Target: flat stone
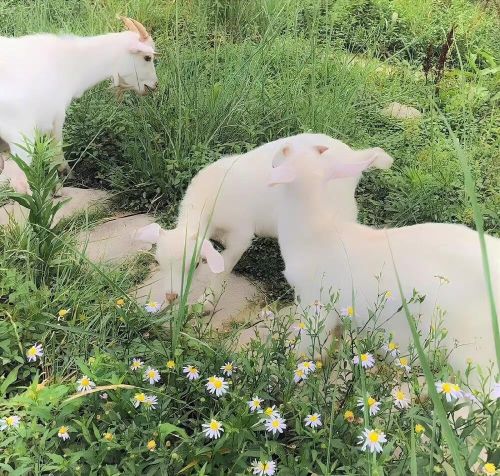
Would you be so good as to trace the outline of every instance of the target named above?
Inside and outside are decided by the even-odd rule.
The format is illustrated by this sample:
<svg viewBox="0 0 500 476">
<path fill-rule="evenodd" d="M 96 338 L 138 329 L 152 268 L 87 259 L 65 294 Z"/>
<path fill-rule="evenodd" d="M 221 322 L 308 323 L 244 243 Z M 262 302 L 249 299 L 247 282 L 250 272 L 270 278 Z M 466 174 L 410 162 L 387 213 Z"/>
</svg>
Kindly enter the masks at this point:
<svg viewBox="0 0 500 476">
<path fill-rule="evenodd" d="M 91 261 L 96 262 L 117 264 L 133 256 L 141 251 L 145 251 L 151 248 L 151 245 L 134 240 L 135 233 L 138 229 L 151 223 L 154 221 L 153 217 L 143 214 L 127 216 L 116 216 L 95 227 L 90 230 L 81 232 L 78 236 L 78 241 L 81 245 L 81 249 Z"/>
<path fill-rule="evenodd" d="M 385 108 L 382 111 L 383 114 L 394 118 L 403 120 L 406 119 L 412 119 L 419 118 L 423 115 L 420 111 L 413 107 L 404 105 L 400 103 L 396 102 L 392 102 Z"/>
<path fill-rule="evenodd" d="M 104 205 L 109 196 L 107 192 L 101 190 L 87 189 L 80 189 L 72 187 L 64 187 L 59 191 L 60 196 L 55 199 L 55 202 L 70 199 L 56 214 L 54 219 L 56 224 L 63 219 L 78 213 L 87 211 L 88 212 L 100 206 Z M 0 225 L 8 225 L 9 219 L 13 219 L 17 222 L 22 224 L 28 219 L 29 211 L 15 202 L 12 202 L 0 207 Z"/>
</svg>

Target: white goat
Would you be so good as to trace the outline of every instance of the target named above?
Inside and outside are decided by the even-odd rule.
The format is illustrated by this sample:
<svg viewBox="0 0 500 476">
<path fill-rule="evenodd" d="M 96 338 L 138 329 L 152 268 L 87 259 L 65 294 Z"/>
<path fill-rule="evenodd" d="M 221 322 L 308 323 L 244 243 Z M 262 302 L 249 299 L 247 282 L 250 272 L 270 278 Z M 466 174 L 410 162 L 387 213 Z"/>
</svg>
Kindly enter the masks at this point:
<svg viewBox="0 0 500 476">
<path fill-rule="evenodd" d="M 322 311 L 327 320 L 327 331 L 331 332 L 339 322 L 340 309 L 353 305 L 351 293 L 355 293 L 356 325 L 364 325 L 368 319 L 368 310 L 385 291 L 391 291 L 395 297 L 400 295 L 392 255 L 401 280 L 404 296 L 409 299 L 415 289 L 426 297 L 422 304 L 411 304 L 412 312 L 417 315 L 424 334 L 428 331 L 435 318 L 436 303 L 446 312 L 443 323 L 448 332 L 445 342 L 448 348 L 460 344 L 452 353 L 449 361 L 455 369 L 463 371 L 467 366 L 467 357 L 485 367 L 489 361 L 496 361 L 489 305 L 482 265 L 478 234 L 462 225 L 430 223 L 391 229 L 375 229 L 355 223 L 335 214 L 326 197 L 330 197 L 339 180 L 329 180 L 358 174 L 370 164 L 370 160 L 360 161 L 356 166 L 349 154 L 333 149 L 320 153 L 317 149 L 300 147 L 291 144 L 281 149 L 273 160 L 273 174 L 270 185 L 275 185 L 279 244 L 285 263 L 285 277 L 293 287 L 302 308 L 310 307 L 316 301 L 329 300 L 329 290 L 340 290 L 340 300 L 334 312 Z M 404 349 L 412 340 L 405 314 L 397 311 L 401 304 L 400 298 L 387 301 L 384 313 L 388 316 L 395 314 L 383 327 L 393 333 Z M 486 239 L 492 270 L 496 302 L 500 304 L 500 240 L 487 235 Z M 300 351 L 307 351 L 311 339 L 303 339 Z"/>
<path fill-rule="evenodd" d="M 7 144 L 11 152 L 29 164 L 30 158 L 22 146 L 25 139 L 32 142 L 36 131 L 52 134 L 57 143 L 62 143 L 62 134 L 66 111 L 73 99 L 79 97 L 88 89 L 106 79 L 112 78 L 115 86 L 124 89 L 135 89 L 140 95 L 157 88 L 157 78 L 153 60 L 155 53 L 154 42 L 144 27 L 138 21 L 121 17 L 129 31 L 90 37 L 62 36 L 42 34 L 14 38 L 0 37 L 0 141 Z M 9 167 L 10 176 L 1 175 L 2 180 L 11 179 L 17 191 L 27 192 L 28 185 L 22 171 L 17 167 Z"/>
<path fill-rule="evenodd" d="M 200 254 L 206 259 L 212 271 L 219 274 L 212 281 L 210 286 L 216 296 L 220 292 L 223 282 L 251 243 L 254 236 L 277 237 L 276 212 L 273 194 L 266 184 L 272 169 L 272 159 L 285 143 L 319 145 L 321 150 L 331 147 L 347 151 L 358 160 L 371 159 L 374 167 L 389 168 L 394 160 L 380 148 L 354 151 L 342 142 L 323 134 L 300 134 L 289 138 L 281 139 L 268 143 L 242 155 L 227 156 L 204 168 L 192 180 L 181 203 L 177 227 L 172 230 L 163 230 L 156 224 L 149 225 L 138 231 L 135 239 L 157 244 L 156 254 L 168 301 L 173 302 L 181 292 L 197 242 L 197 236 L 206 236 Z M 327 198 L 334 211 L 348 221 L 355 221 L 357 217 L 357 207 L 354 193 L 361 174 L 338 182 Z M 225 246 L 222 259 L 207 239 L 215 239 Z M 184 252 L 187 258 L 183 260 Z"/>
</svg>

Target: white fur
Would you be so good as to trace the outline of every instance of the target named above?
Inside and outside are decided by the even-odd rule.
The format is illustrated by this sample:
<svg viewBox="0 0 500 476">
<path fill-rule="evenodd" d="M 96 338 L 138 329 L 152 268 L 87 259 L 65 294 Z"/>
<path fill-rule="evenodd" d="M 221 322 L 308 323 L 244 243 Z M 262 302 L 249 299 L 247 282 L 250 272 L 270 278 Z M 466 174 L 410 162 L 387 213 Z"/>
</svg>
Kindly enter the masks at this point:
<svg viewBox="0 0 500 476">
<path fill-rule="evenodd" d="M 307 144 L 327 147 L 340 154 L 347 149 L 354 157 L 372 157 L 374 167 L 389 168 L 394 160 L 379 148 L 354 151 L 342 142 L 323 134 L 300 134 L 289 138 L 281 139 L 268 143 L 242 155 L 227 156 L 204 168 L 192 180 L 181 203 L 177 227 L 172 230 L 162 230 L 155 224 L 140 231 L 136 238 L 157 244 L 156 257 L 163 275 L 166 293 L 181 294 L 183 275 L 185 280 L 198 235 L 218 240 L 225 246 L 223 254 L 225 269 L 211 282 L 211 288 L 218 294 L 222 283 L 251 243 L 254 236 L 277 237 L 275 200 L 273 191 L 265 185 L 271 177 L 273 157 L 286 144 Z M 333 210 L 349 222 L 357 219 L 357 207 L 354 194 L 361 172 L 358 176 L 339 180 L 328 198 Z M 183 264 L 183 253 L 188 257 Z"/>
<path fill-rule="evenodd" d="M 410 298 L 414 289 L 426 296 L 422 304 L 409 305 L 415 316 L 419 315 L 420 327 L 427 336 L 437 305 L 446 311 L 444 326 L 448 331 L 446 343 L 450 349 L 457 343 L 462 346 L 453 350 L 449 361 L 456 370 L 465 370 L 467 357 L 485 367 L 489 361 L 496 361 L 490 311 L 482 265 L 478 234 L 463 225 L 431 223 L 388 229 L 375 229 L 358 224 L 337 214 L 327 201 L 338 182 L 334 180 L 327 182 L 328 170 L 322 167 L 310 168 L 310 157 L 319 155 L 313 148 L 308 151 L 294 147 L 280 164 L 294 170 L 297 179 L 273 187 L 277 190 L 278 230 L 280 247 L 286 265 L 285 276 L 294 289 L 301 307 L 305 309 L 318 300 L 329 301 L 329 290 L 340 290 L 340 300 L 336 312 L 324 313 L 327 319 L 327 332 L 331 332 L 339 322 L 338 313 L 341 308 L 353 305 L 351 292 L 355 291 L 356 325 L 364 325 L 368 318 L 367 308 L 372 308 L 378 296 L 386 291 L 391 291 L 394 299 L 388 301 L 383 315 L 387 318 L 397 311 L 401 302 L 391 251 L 400 277 L 405 297 Z M 493 275 L 496 303 L 500 304 L 500 240 L 487 235 L 486 240 Z M 412 340 L 404 312 L 399 312 L 382 327 L 394 334 L 394 339 L 404 347 Z M 327 152 L 322 154 L 323 164 L 340 158 L 338 154 Z M 306 351 L 311 339 L 303 339 L 301 351 Z M 441 286 L 439 276 L 447 278 L 450 282 Z M 380 281 L 374 278 L 381 273 Z"/>
<path fill-rule="evenodd" d="M 136 90 L 139 94 L 145 94 L 150 89 L 156 89 L 157 79 L 153 61 L 145 61 L 146 56 L 152 57 L 154 53 L 154 44 L 151 38 L 141 41 L 138 32 L 126 31 L 91 37 L 61 36 L 42 34 L 14 38 L 0 37 L 0 142 L 4 142 L 9 146 L 11 154 L 16 154 L 29 165 L 31 159 L 19 144 L 24 144 L 24 138 L 32 141 L 36 131 L 51 134 L 58 143 L 62 143 L 62 132 L 67 108 L 73 99 L 79 97 L 88 89 L 106 79 L 113 78 L 115 86 Z M 22 191 L 28 189 L 25 177 Z M 4 175 L 3 180 L 11 178 Z"/>
</svg>

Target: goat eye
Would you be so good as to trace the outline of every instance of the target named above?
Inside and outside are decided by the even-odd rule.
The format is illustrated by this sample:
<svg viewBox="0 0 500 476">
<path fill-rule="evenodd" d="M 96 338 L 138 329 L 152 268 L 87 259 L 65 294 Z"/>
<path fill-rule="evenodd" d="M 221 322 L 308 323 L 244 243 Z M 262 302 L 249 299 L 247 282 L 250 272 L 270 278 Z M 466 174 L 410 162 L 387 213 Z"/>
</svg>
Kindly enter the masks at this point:
<svg viewBox="0 0 500 476">
<path fill-rule="evenodd" d="M 152 57 L 148 55 L 149 56 L 145 56 L 144 59 L 146 62 L 150 62 L 152 59 Z"/>
</svg>

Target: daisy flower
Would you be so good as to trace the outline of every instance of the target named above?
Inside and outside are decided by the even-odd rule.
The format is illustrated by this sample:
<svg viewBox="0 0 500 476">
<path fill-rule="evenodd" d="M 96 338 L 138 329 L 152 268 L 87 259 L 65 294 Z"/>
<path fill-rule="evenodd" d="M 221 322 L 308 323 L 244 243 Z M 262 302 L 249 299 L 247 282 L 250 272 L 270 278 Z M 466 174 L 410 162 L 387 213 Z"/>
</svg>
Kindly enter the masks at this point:
<svg viewBox="0 0 500 476">
<path fill-rule="evenodd" d="M 69 432 L 69 428 L 66 426 L 61 426 L 58 431 L 58 437 L 65 441 L 69 439 L 70 439 Z"/>
<path fill-rule="evenodd" d="M 4 418 L 0 419 L 0 430 L 4 430 L 11 427 L 15 428 L 19 427 L 20 422 L 21 418 L 18 416 L 13 415 L 15 416 L 11 416 Z"/>
<path fill-rule="evenodd" d="M 143 403 L 144 407 L 148 410 L 155 409 L 158 404 L 158 400 L 156 396 L 152 395 L 147 395 Z"/>
<path fill-rule="evenodd" d="M 142 392 L 134 395 L 133 399 L 133 404 L 135 408 L 138 408 L 141 403 L 145 403 L 147 399 L 147 396 L 143 393 Z"/>
<path fill-rule="evenodd" d="M 134 371 L 143 368 L 144 364 L 144 362 L 140 359 L 134 358 L 130 367 L 131 370 Z"/>
<path fill-rule="evenodd" d="M 354 415 L 353 411 L 349 410 L 346 410 L 343 417 L 345 418 L 343 419 L 350 423 L 352 423 L 354 420 Z"/>
<path fill-rule="evenodd" d="M 362 444 L 362 451 L 366 451 L 368 448 L 371 453 L 377 452 L 378 453 L 382 451 L 382 447 L 381 444 L 387 442 L 386 435 L 381 431 L 365 429 L 362 436 L 358 436 L 359 444 Z"/>
<path fill-rule="evenodd" d="M 37 359 L 37 357 L 42 357 L 43 355 L 43 348 L 41 344 L 36 343 L 28 349 L 26 353 L 26 355 L 28 362 L 35 362 Z"/>
<path fill-rule="evenodd" d="M 297 368 L 303 370 L 307 376 L 310 373 L 315 371 L 316 369 L 316 364 L 312 361 L 305 361 L 301 363 L 300 363 Z"/>
<path fill-rule="evenodd" d="M 97 385 L 92 381 L 85 375 L 83 375 L 81 379 L 77 381 L 77 386 L 78 384 L 77 391 L 80 392 L 89 391 Z"/>
<path fill-rule="evenodd" d="M 422 425 L 417 423 L 415 426 L 415 431 L 417 434 L 421 434 L 421 433 L 425 432 L 425 427 Z"/>
<path fill-rule="evenodd" d="M 253 400 L 248 401 L 247 403 L 251 412 L 255 412 L 256 411 L 261 410 L 261 403 L 264 401 L 257 396 L 255 396 L 251 399 Z"/>
<path fill-rule="evenodd" d="M 393 357 L 397 357 L 399 354 L 399 346 L 396 342 L 392 341 L 388 342 L 388 343 L 383 345 L 382 349 Z"/>
<path fill-rule="evenodd" d="M 493 387 L 490 394 L 490 398 L 493 400 L 498 400 L 500 397 L 500 383 L 498 382 L 496 382 Z"/>
<path fill-rule="evenodd" d="M 230 376 L 237 370 L 237 368 L 234 364 L 233 362 L 228 362 L 224 364 L 220 369 L 225 375 Z"/>
<path fill-rule="evenodd" d="M 274 476 L 276 469 L 276 463 L 272 460 L 260 461 L 254 460 L 251 464 L 251 468 L 253 475 L 262 476 Z"/>
<path fill-rule="evenodd" d="M 187 378 L 190 380 L 197 380 L 200 376 L 198 369 L 195 367 L 190 365 L 183 367 L 183 373 L 185 373 Z"/>
<path fill-rule="evenodd" d="M 305 426 L 309 426 L 312 428 L 316 428 L 323 425 L 322 424 L 321 419 L 321 415 L 317 413 L 313 413 L 313 414 L 307 416 L 304 420 Z"/>
<path fill-rule="evenodd" d="M 392 395 L 394 400 L 394 404 L 397 408 L 404 409 L 408 408 L 410 405 L 410 398 L 408 398 L 404 392 L 399 388 L 394 388 L 392 392 Z"/>
<path fill-rule="evenodd" d="M 461 397 L 462 393 L 459 386 L 455 384 L 448 382 L 443 382 L 439 381 L 435 384 L 437 392 L 445 395 L 447 402 L 451 402 L 453 399 L 457 399 Z"/>
<path fill-rule="evenodd" d="M 69 313 L 69 309 L 62 309 L 57 312 L 58 319 L 56 320 L 61 321 L 59 320 L 64 320 Z"/>
<path fill-rule="evenodd" d="M 401 358 L 396 359 L 395 363 L 398 367 L 402 368 L 407 372 L 409 372 L 411 370 L 411 366 L 409 364 L 408 358 L 404 357 L 399 357 Z"/>
<path fill-rule="evenodd" d="M 174 360 L 168 360 L 166 364 L 166 367 L 171 370 L 175 369 L 175 367 L 176 365 Z"/>
<path fill-rule="evenodd" d="M 296 368 L 294 372 L 294 381 L 295 383 L 299 383 L 302 379 L 303 380 L 307 379 L 307 375 L 306 371 L 300 368 Z"/>
<path fill-rule="evenodd" d="M 213 439 L 217 439 L 221 436 L 221 432 L 225 432 L 223 428 L 222 423 L 214 419 L 210 419 L 212 420 L 208 423 L 206 423 L 202 424 L 203 432 L 207 438 Z"/>
<path fill-rule="evenodd" d="M 384 297 L 386 301 L 392 301 L 394 300 L 392 291 L 389 290 L 384 293 Z"/>
<path fill-rule="evenodd" d="M 144 307 L 144 309 L 149 313 L 155 313 L 160 310 L 161 306 L 158 302 L 154 301 L 149 301 Z"/>
<path fill-rule="evenodd" d="M 306 325 L 304 322 L 300 321 L 294 325 L 293 328 L 299 335 L 301 332 L 306 330 Z"/>
<path fill-rule="evenodd" d="M 482 469 L 483 474 L 489 475 L 495 475 L 497 470 L 495 464 L 491 463 L 485 463 Z"/>
<path fill-rule="evenodd" d="M 223 377 L 212 376 L 207 379 L 206 388 L 211 394 L 215 394 L 218 398 L 228 392 L 228 384 Z"/>
<path fill-rule="evenodd" d="M 274 404 L 273 406 L 267 407 L 265 408 L 263 412 L 266 417 L 271 418 L 276 418 L 280 417 L 280 414 L 278 410 L 276 408 Z"/>
<path fill-rule="evenodd" d="M 287 426 L 284 419 L 282 417 L 278 416 L 279 417 L 272 417 L 266 420 L 265 421 L 265 427 L 268 432 L 272 432 L 274 436 L 277 433 L 283 433 L 283 431 Z"/>
<path fill-rule="evenodd" d="M 363 353 L 358 356 L 357 354 L 353 359 L 353 363 L 357 365 L 361 362 L 362 367 L 365 368 L 370 368 L 374 366 L 375 364 L 375 359 L 373 355 L 369 353 Z"/>
<path fill-rule="evenodd" d="M 150 384 L 153 385 L 161 380 L 160 374 L 159 371 L 151 367 L 148 367 L 145 372 L 143 376 L 143 380 L 145 381 L 149 381 Z"/>
<path fill-rule="evenodd" d="M 274 314 L 270 309 L 266 308 L 265 308 L 261 310 L 259 314 L 259 318 L 264 319 L 270 319 L 274 318 L 275 315 Z"/>
<path fill-rule="evenodd" d="M 105 432 L 103 435 L 103 437 L 107 442 L 108 440 L 108 442 L 113 440 L 114 436 L 113 434 L 109 432 Z"/>
<path fill-rule="evenodd" d="M 121 309 L 125 304 L 125 300 L 122 298 L 118 298 L 120 299 L 117 299 L 115 303 L 116 307 Z"/>
<path fill-rule="evenodd" d="M 147 447 L 150 452 L 155 451 L 157 445 L 155 441 L 156 440 L 149 440 L 147 443 Z"/>
<path fill-rule="evenodd" d="M 343 308 L 340 310 L 340 316 L 343 317 L 353 317 L 354 313 L 354 310 L 352 306 L 348 306 Z"/>
<path fill-rule="evenodd" d="M 372 416 L 376 415 L 379 412 L 381 403 L 377 401 L 372 397 L 368 395 L 367 400 L 367 401 L 369 409 L 369 414 Z M 358 402 L 358 407 L 363 408 L 364 406 L 364 399 L 359 397 Z"/>
</svg>

